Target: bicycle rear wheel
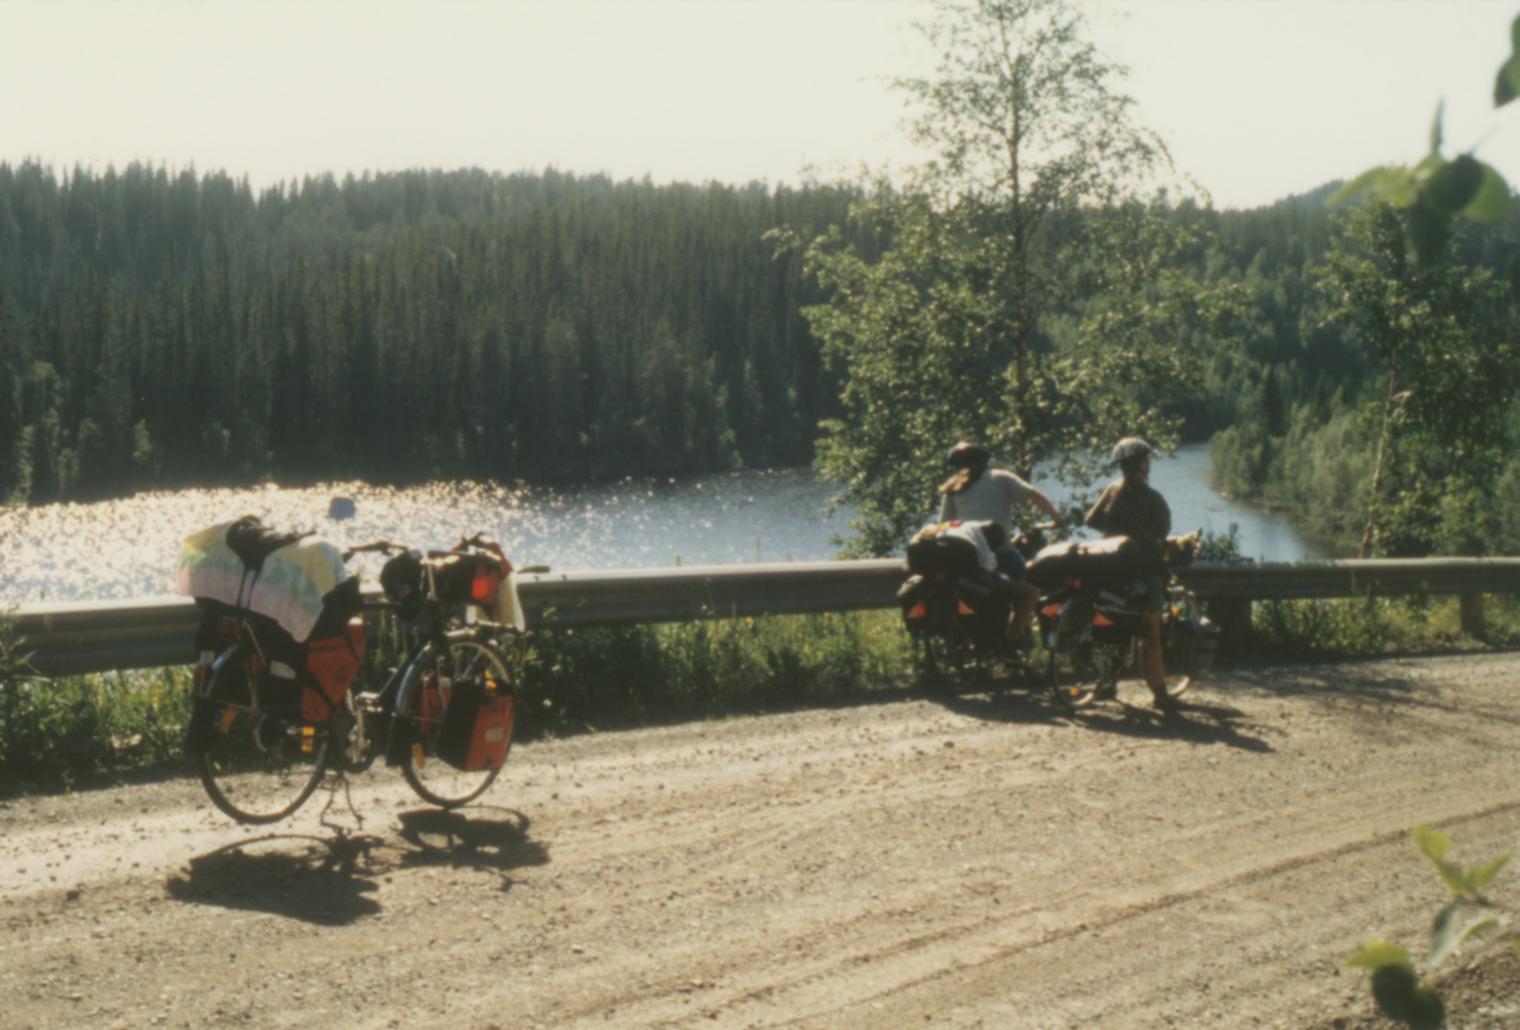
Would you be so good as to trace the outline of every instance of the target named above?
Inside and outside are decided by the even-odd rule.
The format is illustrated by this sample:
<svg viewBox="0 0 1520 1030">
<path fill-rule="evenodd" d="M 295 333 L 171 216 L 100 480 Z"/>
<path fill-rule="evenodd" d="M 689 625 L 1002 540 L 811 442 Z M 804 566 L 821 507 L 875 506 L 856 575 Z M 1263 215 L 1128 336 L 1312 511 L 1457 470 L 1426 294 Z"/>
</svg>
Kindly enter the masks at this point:
<svg viewBox="0 0 1520 1030">
<path fill-rule="evenodd" d="M 449 717 L 449 708 L 456 696 L 455 685 L 468 683 L 485 688 L 493 694 L 512 690 L 512 680 L 501 655 L 492 645 L 458 636 L 449 640 L 446 650 L 429 645 L 416 659 L 402 687 L 400 723 L 408 737 L 402 772 L 409 785 L 424 801 L 448 809 L 462 806 L 479 797 L 498 777 L 501 767 L 472 770 L 459 769 L 439 756 L 439 744 Z"/>
<path fill-rule="evenodd" d="M 196 698 L 190 734 L 190 751 L 206 792 L 216 807 L 242 824 L 268 824 L 288 817 L 304 803 L 321 781 L 327 758 L 329 739 L 327 727 L 304 722 L 299 714 L 298 689 L 292 684 L 282 691 L 241 647 L 226 653 L 215 665 L 202 696 Z"/>
</svg>

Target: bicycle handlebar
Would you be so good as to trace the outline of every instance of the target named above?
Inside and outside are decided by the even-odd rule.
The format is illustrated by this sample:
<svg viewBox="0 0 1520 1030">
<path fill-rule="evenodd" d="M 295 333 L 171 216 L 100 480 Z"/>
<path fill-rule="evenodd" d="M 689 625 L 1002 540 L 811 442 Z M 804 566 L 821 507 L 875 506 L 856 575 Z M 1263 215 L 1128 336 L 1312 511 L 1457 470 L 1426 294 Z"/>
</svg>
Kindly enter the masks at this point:
<svg viewBox="0 0 1520 1030">
<path fill-rule="evenodd" d="M 430 550 L 425 553 L 426 558 L 433 559 L 442 558 L 457 554 L 462 550 L 470 548 L 492 551 L 501 556 L 500 546 L 478 533 L 468 538 L 461 538 L 460 543 L 450 550 Z M 408 551 L 406 545 L 384 540 L 354 546 L 342 552 L 343 561 L 347 561 L 356 555 L 364 553 L 378 553 L 388 556 L 394 553 Z M 550 565 L 534 565 L 515 570 L 524 574 L 543 574 L 550 572 Z"/>
<path fill-rule="evenodd" d="M 345 561 L 360 553 L 379 553 L 388 555 L 394 552 L 407 550 L 406 546 L 382 540 L 361 545 L 357 545 L 342 552 L 342 556 Z"/>
</svg>

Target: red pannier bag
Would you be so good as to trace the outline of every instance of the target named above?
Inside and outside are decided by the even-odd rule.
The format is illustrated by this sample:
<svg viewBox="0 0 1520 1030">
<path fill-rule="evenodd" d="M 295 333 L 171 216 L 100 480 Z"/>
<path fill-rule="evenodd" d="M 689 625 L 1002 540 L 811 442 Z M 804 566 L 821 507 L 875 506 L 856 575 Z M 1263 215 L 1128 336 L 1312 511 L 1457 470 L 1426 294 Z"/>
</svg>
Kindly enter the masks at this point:
<svg viewBox="0 0 1520 1030">
<path fill-rule="evenodd" d="M 435 748 L 437 756 L 445 762 L 461 770 L 474 771 L 499 768 L 504 764 L 510 747 L 513 724 L 513 695 L 509 692 L 495 689 L 495 682 L 484 683 L 474 680 L 454 682 L 449 691 L 443 723 Z"/>
<path fill-rule="evenodd" d="M 365 637 L 362 617 L 350 620 L 339 635 L 309 640 L 305 645 L 305 673 L 300 705 L 302 718 L 311 722 L 324 722 L 335 714 L 361 666 L 365 650 Z"/>
</svg>

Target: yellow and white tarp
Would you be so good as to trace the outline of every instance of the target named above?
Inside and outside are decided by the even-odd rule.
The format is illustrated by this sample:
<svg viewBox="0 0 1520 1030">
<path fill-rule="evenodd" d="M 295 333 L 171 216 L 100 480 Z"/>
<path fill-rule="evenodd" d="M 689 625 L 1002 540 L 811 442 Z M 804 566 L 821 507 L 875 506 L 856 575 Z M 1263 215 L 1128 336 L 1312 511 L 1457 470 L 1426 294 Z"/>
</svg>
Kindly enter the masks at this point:
<svg viewBox="0 0 1520 1030">
<path fill-rule="evenodd" d="M 270 552 L 257 575 L 246 569 L 242 560 L 227 543 L 226 536 L 230 521 L 187 536 L 183 541 L 174 588 L 182 595 L 207 598 L 268 616 L 300 642 L 306 640 L 321 613 L 323 597 L 347 577 L 341 552 L 336 546 L 314 537 L 307 537 Z"/>
</svg>

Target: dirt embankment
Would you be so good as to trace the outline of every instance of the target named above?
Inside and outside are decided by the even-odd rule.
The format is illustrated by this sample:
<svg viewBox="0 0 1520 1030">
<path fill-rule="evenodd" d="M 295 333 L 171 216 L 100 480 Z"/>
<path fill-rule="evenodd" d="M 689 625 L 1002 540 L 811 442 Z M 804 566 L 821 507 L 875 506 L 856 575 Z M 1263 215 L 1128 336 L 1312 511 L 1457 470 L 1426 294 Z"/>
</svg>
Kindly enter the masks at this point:
<svg viewBox="0 0 1520 1030">
<path fill-rule="evenodd" d="M 1341 968 L 1347 953 L 1373 935 L 1418 947 L 1444 892 L 1408 839 L 1417 821 L 1442 826 L 1466 859 L 1485 857 L 1520 844 L 1520 656 L 1486 656 L 1250 671 L 1199 689 L 1175 717 L 1111 705 L 1071 719 L 1035 693 L 925 697 L 522 746 L 485 804 L 452 815 L 426 811 L 393 773 L 378 770 L 355 781 L 360 827 L 341 802 L 329 813 L 348 833 L 320 826 L 321 795 L 274 834 L 233 827 L 187 781 L 9 802 L 0 811 L 0 1022 L 8 1026 L 773 1026 L 861 1027 L 1326 1026 L 1367 1013 L 1365 978 Z M 1490 988 L 1516 973 L 1504 954 L 1453 984 L 1466 1026 L 1520 1025 L 1520 998 Z M 1520 874 L 1509 872 L 1498 897 L 1520 908 Z"/>
</svg>

